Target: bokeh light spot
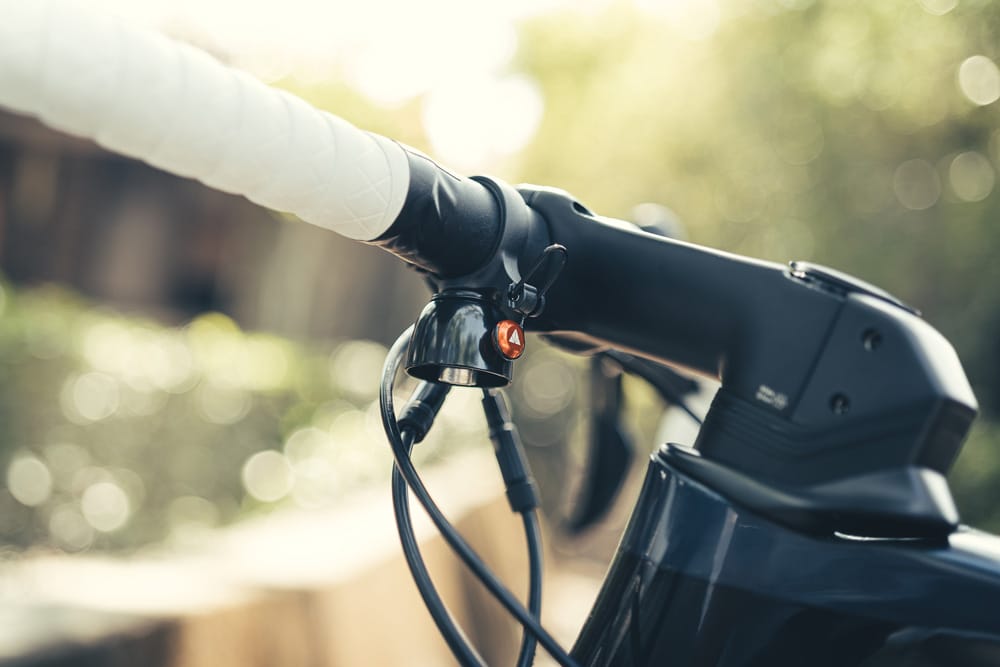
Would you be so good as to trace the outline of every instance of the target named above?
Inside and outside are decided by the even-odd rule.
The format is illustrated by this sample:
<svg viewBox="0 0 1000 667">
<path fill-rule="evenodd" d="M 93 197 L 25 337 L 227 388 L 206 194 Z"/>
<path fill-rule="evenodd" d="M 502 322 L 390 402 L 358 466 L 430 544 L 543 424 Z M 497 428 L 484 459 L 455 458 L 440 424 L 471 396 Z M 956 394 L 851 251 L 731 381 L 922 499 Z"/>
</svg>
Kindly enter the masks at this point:
<svg viewBox="0 0 1000 667">
<path fill-rule="evenodd" d="M 931 14 L 938 16 L 942 16 L 953 10 L 958 5 L 958 0 L 919 0 L 920 3 L 924 10 Z"/>
<path fill-rule="evenodd" d="M 387 351 L 383 345 L 369 341 L 352 341 L 340 345 L 332 354 L 330 360 L 330 372 L 333 382 L 346 392 L 357 398 L 372 398 L 377 395 L 381 374 L 381 370 Z"/>
<path fill-rule="evenodd" d="M 953 191 L 960 199 L 970 202 L 982 201 L 992 192 L 995 182 L 995 176 L 994 171 L 988 159 L 980 153 L 973 151 L 969 151 L 960 154 L 953 159 L 949 168 L 949 180 Z"/>
<path fill-rule="evenodd" d="M 199 410 L 206 420 L 212 423 L 223 425 L 235 424 L 241 420 L 249 413 L 252 401 L 250 394 L 240 389 L 220 386 L 210 383 L 204 383 L 198 387 L 197 398 Z"/>
<path fill-rule="evenodd" d="M 958 77 L 960 87 L 964 95 L 975 104 L 983 106 L 993 103 L 1000 98 L 1000 71 L 992 60 L 982 55 L 976 55 L 966 59 L 960 66 Z"/>
<path fill-rule="evenodd" d="M 7 484 L 8 490 L 17 501 L 27 506 L 37 506 L 45 502 L 51 495 L 53 483 L 52 476 L 46 464 L 35 456 L 27 455 L 17 457 L 9 464 L 7 472 Z"/>
<path fill-rule="evenodd" d="M 941 193 L 941 185 L 939 176 L 933 166 L 925 160 L 915 159 L 904 162 L 896 169 L 893 179 L 893 189 L 900 203 L 905 207 L 912 210 L 922 210 L 932 207 L 938 200 Z"/>
<path fill-rule="evenodd" d="M 576 386 L 574 376 L 565 364 L 547 360 L 538 363 L 529 368 L 524 377 L 522 390 L 525 400 L 525 407 L 536 416 L 545 417 L 553 415 L 566 408 L 572 401 L 575 394 Z"/>
<path fill-rule="evenodd" d="M 242 467 L 242 481 L 247 492 L 254 498 L 263 502 L 275 502 L 286 496 L 292 489 L 294 480 L 292 468 L 282 454 L 273 450 L 267 450 L 253 454 Z"/>
<path fill-rule="evenodd" d="M 126 361 L 124 352 L 128 347 L 128 335 L 124 324 L 108 320 L 98 322 L 87 328 L 83 335 L 82 346 L 83 356 L 94 369 L 111 373 L 121 372 Z"/>
<path fill-rule="evenodd" d="M 111 481 L 103 481 L 91 485 L 83 493 L 80 504 L 83 516 L 89 525 L 101 532 L 112 532 L 118 530 L 126 524 L 131 513 L 131 507 L 129 499 L 124 490 L 117 484 Z"/>
<path fill-rule="evenodd" d="M 76 377 L 72 377 L 65 383 L 61 396 L 61 404 L 65 417 L 77 423 L 84 423 L 101 421 L 113 415 L 119 407 L 120 396 L 118 383 L 109 375 L 98 372 L 88 372 Z"/>
<path fill-rule="evenodd" d="M 55 508 L 49 518 L 48 526 L 50 535 L 62 548 L 72 551 L 77 551 L 85 549 L 90 546 L 94 538 L 94 530 L 87 522 L 74 504 L 66 503 Z"/>
<path fill-rule="evenodd" d="M 75 472 L 72 477 L 69 488 L 74 494 L 82 496 L 86 489 L 95 484 L 107 481 L 112 481 L 114 478 L 111 472 L 105 468 L 98 466 L 91 465 L 80 469 Z"/>
</svg>

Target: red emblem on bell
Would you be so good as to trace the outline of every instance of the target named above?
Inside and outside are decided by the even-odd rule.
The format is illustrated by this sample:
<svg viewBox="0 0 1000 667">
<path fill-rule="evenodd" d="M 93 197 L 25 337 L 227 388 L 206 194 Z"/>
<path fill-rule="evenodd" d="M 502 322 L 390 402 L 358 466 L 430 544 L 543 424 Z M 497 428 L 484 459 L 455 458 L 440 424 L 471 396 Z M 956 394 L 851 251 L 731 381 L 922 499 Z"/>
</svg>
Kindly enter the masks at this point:
<svg viewBox="0 0 1000 667">
<path fill-rule="evenodd" d="M 496 326 L 494 330 L 494 341 L 501 354 L 508 360 L 514 360 L 520 357 L 523 353 L 525 345 L 525 337 L 523 329 L 519 324 L 512 320 L 502 320 Z"/>
</svg>

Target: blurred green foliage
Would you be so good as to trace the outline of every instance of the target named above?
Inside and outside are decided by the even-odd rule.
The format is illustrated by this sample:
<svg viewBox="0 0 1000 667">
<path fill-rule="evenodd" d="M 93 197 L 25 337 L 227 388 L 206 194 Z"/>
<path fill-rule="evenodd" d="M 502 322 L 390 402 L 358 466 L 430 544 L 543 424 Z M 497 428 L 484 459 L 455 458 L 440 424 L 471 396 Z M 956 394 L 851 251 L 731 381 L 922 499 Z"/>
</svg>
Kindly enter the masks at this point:
<svg viewBox="0 0 1000 667">
<path fill-rule="evenodd" d="M 210 312 L 177 329 L 96 308 L 64 291 L 50 287 L 17 291 L 0 284 L 0 530 L 6 548 L 128 550 L 165 541 L 183 545 L 197 542 L 211 528 L 246 515 L 289 505 L 307 509 L 327 507 L 351 490 L 374 481 L 388 482 L 391 459 L 381 428 L 376 399 L 385 347 L 366 341 L 332 341 L 305 346 L 270 335 L 243 332 L 226 316 Z M 415 452 L 418 461 L 434 460 L 469 442 L 485 442 L 483 421 L 469 403 L 479 401 L 475 392 L 455 392 L 434 430 Z"/>
<path fill-rule="evenodd" d="M 268 334 L 246 332 L 221 313 L 205 313 L 182 327 L 172 327 L 99 307 L 59 287 L 17 289 L 0 282 L 0 515 L 1 553 L 34 549 L 130 551 L 152 545 L 196 546 L 213 528 L 282 506 L 321 510 L 337 503 L 345 494 L 372 483 L 388 485 L 391 459 L 377 410 L 378 385 L 386 347 L 370 341 L 317 341 L 307 345 Z M 545 511 L 557 522 L 574 490 L 564 485 L 584 463 L 581 413 L 586 407 L 585 361 L 544 345 L 532 345 L 518 365 L 518 379 L 509 392 L 514 414 L 540 484 Z M 418 464 L 431 463 L 467 447 L 490 448 L 477 389 L 453 389 L 431 432 L 413 452 Z M 640 443 L 651 443 L 663 406 L 650 388 L 631 382 L 626 420 Z M 414 383 L 401 378 L 396 389 L 400 406 Z"/>
</svg>

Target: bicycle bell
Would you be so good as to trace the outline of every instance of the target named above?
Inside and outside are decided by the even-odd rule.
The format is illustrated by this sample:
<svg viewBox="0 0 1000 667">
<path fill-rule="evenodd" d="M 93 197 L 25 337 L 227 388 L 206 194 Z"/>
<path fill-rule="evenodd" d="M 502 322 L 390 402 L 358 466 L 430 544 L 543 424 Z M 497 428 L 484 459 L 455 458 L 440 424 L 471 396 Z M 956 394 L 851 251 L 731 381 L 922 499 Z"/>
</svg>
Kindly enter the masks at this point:
<svg viewBox="0 0 1000 667">
<path fill-rule="evenodd" d="M 406 371 L 412 376 L 424 380 L 460 386 L 500 387 L 511 382 L 513 361 L 522 354 L 524 347 L 524 331 L 518 323 L 507 318 L 493 302 L 477 292 L 465 290 L 446 290 L 435 295 L 418 317 L 405 362 Z"/>
</svg>

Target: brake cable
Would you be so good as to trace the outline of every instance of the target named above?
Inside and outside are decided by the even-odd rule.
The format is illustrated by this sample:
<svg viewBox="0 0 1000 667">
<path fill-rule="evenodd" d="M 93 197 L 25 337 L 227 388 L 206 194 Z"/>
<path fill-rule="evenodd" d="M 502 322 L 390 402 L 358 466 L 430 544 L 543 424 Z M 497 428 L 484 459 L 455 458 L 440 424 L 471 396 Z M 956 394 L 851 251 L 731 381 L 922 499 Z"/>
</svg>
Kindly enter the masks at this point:
<svg viewBox="0 0 1000 667">
<path fill-rule="evenodd" d="M 499 580 L 450 523 L 431 498 L 409 456 L 412 445 L 425 435 L 448 390 L 421 385 L 414 394 L 417 399 L 398 422 L 393 407 L 392 390 L 397 372 L 414 330 L 411 326 L 394 342 L 384 364 L 380 390 L 380 413 L 395 461 L 393 476 L 394 509 L 406 559 L 425 604 L 453 653 L 462 665 L 483 666 L 483 661 L 453 620 L 436 591 L 428 574 L 413 533 L 405 490 L 407 485 L 426 511 L 446 542 L 487 589 L 522 626 L 524 633 L 518 664 L 529 665 L 533 659 L 535 639 L 563 667 L 576 667 L 577 663 L 540 624 L 541 564 L 540 538 L 531 481 L 514 431 L 497 392 L 490 390 L 484 391 L 484 405 L 507 488 L 508 501 L 524 518 L 531 571 L 528 610 Z"/>
</svg>

